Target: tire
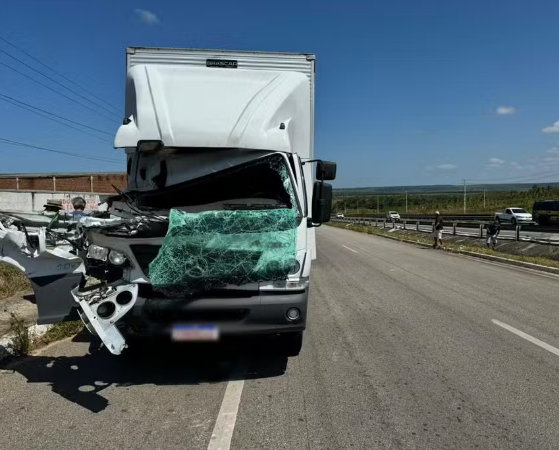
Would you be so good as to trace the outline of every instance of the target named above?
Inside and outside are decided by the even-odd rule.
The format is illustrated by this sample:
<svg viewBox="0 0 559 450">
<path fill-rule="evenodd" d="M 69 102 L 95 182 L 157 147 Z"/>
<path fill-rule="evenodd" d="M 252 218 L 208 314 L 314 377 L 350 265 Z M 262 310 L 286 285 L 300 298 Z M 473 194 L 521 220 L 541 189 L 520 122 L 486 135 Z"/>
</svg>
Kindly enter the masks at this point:
<svg viewBox="0 0 559 450">
<path fill-rule="evenodd" d="M 279 336 L 278 349 L 278 353 L 284 356 L 291 357 L 298 356 L 301 350 L 303 343 L 303 337 L 304 333 L 301 331 L 299 332 L 292 332 L 283 334 Z"/>
<path fill-rule="evenodd" d="M 498 217 L 496 217 L 496 219 L 497 223 L 501 224 L 501 219 Z"/>
<path fill-rule="evenodd" d="M 516 218 L 513 217 L 511 220 L 511 224 L 514 226 L 518 225 L 517 224 L 517 222 Z"/>
</svg>

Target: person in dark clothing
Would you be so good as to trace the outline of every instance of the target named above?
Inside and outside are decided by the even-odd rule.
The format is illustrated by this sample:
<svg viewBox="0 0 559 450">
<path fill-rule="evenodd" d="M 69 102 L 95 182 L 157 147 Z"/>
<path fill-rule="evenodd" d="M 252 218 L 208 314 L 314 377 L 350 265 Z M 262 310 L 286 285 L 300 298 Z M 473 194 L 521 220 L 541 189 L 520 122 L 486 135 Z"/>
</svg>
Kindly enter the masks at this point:
<svg viewBox="0 0 559 450">
<path fill-rule="evenodd" d="M 433 248 L 437 249 L 438 248 L 442 248 L 442 241 L 443 223 L 443 219 L 439 211 L 436 211 L 435 215 L 434 234 L 434 241 Z"/>
<path fill-rule="evenodd" d="M 501 228 L 499 222 L 495 219 L 487 228 L 487 239 L 486 244 L 489 249 L 490 245 L 494 250 L 497 243 L 497 236 L 499 235 Z"/>
</svg>

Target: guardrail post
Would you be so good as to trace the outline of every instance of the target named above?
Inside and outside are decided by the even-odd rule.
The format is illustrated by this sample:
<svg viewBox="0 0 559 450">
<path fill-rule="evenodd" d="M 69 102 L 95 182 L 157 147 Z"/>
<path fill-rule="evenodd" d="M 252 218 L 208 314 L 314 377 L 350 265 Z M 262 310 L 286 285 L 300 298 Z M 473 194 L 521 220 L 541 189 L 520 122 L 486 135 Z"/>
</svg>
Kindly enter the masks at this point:
<svg viewBox="0 0 559 450">
<path fill-rule="evenodd" d="M 420 231 L 419 224 L 420 226 L 420 222 L 418 221 L 416 221 L 416 231 L 418 232 Z"/>
<path fill-rule="evenodd" d="M 518 225 L 516 227 L 515 233 L 515 237 L 516 241 L 520 241 L 520 233 L 521 227 L 522 226 Z"/>
<path fill-rule="evenodd" d="M 392 224 L 392 229 L 395 229 L 395 222 L 393 219 Z"/>
<path fill-rule="evenodd" d="M 386 228 L 386 220 L 383 220 L 383 229 Z"/>
<path fill-rule="evenodd" d="M 434 234 L 435 230 L 435 221 L 433 221 L 432 224 L 432 231 Z"/>
<path fill-rule="evenodd" d="M 452 226 L 453 230 L 453 234 L 454 236 L 456 235 L 456 231 L 457 223 L 455 222 L 454 221 Z"/>
<path fill-rule="evenodd" d="M 406 220 L 403 220 L 403 229 L 406 230 Z"/>
</svg>

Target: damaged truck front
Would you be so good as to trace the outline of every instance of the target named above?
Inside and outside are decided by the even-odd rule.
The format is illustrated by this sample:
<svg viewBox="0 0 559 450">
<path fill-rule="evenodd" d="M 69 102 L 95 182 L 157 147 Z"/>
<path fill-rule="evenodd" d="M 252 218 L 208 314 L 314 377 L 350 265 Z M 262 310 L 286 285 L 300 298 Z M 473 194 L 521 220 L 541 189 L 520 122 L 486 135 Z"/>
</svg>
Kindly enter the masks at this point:
<svg viewBox="0 0 559 450">
<path fill-rule="evenodd" d="M 314 55 L 144 48 L 127 49 L 126 116 L 115 137 L 115 148 L 124 148 L 127 158 L 128 189 L 108 199 L 110 213 L 106 218 L 87 217 L 80 219 L 76 232 L 81 238 L 81 256 L 85 264 L 85 274 L 71 289 L 72 303 L 90 332 L 98 336 L 112 353 L 119 355 L 134 337 L 162 335 L 177 341 L 216 340 L 229 335 L 277 335 L 284 353 L 295 356 L 301 348 L 307 313 L 312 259 L 316 257 L 314 228 L 330 219 L 332 187 L 324 182 L 335 178 L 336 164 L 314 159 Z"/>
</svg>

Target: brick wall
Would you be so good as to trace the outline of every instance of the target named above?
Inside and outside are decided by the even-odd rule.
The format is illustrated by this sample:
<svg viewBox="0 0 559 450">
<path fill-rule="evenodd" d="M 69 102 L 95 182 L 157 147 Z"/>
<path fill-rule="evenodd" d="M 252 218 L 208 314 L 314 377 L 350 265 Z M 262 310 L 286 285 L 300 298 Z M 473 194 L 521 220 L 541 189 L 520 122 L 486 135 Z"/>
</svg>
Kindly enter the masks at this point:
<svg viewBox="0 0 559 450">
<path fill-rule="evenodd" d="M 93 174 L 93 188 L 91 185 L 91 180 L 90 175 L 80 176 L 74 176 L 54 175 L 55 180 L 51 177 L 43 177 L 19 176 L 19 190 L 32 191 L 75 192 L 114 193 L 113 185 L 120 189 L 125 189 L 127 185 L 126 173 L 120 174 Z M 18 189 L 16 177 L 0 178 L 0 190 L 14 190 Z"/>
</svg>

